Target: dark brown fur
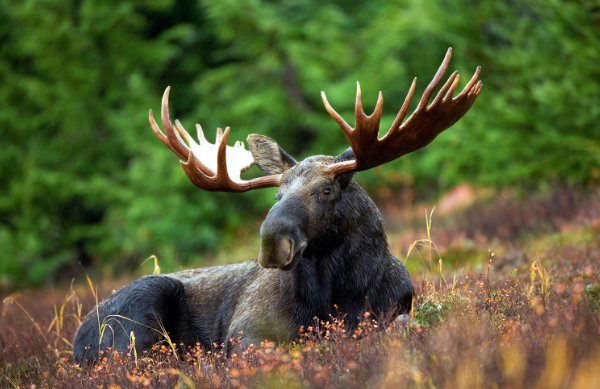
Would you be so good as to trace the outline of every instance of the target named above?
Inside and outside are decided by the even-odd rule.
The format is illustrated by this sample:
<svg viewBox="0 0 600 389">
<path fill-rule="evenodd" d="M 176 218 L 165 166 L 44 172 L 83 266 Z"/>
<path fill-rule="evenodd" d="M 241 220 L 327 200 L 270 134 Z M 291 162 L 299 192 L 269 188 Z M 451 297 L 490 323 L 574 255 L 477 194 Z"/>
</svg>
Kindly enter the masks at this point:
<svg viewBox="0 0 600 389">
<path fill-rule="evenodd" d="M 205 347 L 227 345 L 228 338 L 241 336 L 243 345 L 256 344 L 265 339 L 284 341 L 295 338 L 300 327 L 314 324 L 314 318 L 327 320 L 330 314 L 343 313 L 349 326 L 355 326 L 363 312 L 369 310 L 377 315 L 397 315 L 410 310 L 413 288 L 405 266 L 390 253 L 379 211 L 368 196 L 352 179 L 351 173 L 333 177 L 323 168 L 333 162 L 353 158 L 351 149 L 338 157 L 315 156 L 298 163 L 273 141 L 263 136 L 249 140 L 250 148 L 259 167 L 268 174 L 284 172 L 276 203 L 269 212 L 261 228 L 261 251 L 258 260 L 231 265 L 196 269 L 166 275 L 142 277 L 116 292 L 99 306 L 100 321 L 111 325 L 100 341 L 96 310 L 92 310 L 76 333 L 74 344 L 74 356 L 77 361 L 94 361 L 100 350 L 110 346 L 124 352 L 130 345 L 130 333 L 134 331 L 138 352 L 163 339 L 158 329 L 163 326 L 173 341 L 191 344 L 199 342 Z"/>
</svg>

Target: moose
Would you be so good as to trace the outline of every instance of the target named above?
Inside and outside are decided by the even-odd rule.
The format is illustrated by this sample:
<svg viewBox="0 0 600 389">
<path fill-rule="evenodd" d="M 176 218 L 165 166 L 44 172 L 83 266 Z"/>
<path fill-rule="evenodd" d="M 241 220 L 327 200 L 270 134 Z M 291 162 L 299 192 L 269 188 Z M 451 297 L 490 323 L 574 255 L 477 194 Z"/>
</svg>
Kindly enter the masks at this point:
<svg viewBox="0 0 600 389">
<path fill-rule="evenodd" d="M 249 151 L 238 141 L 234 147 L 227 146 L 230 128 L 218 129 L 215 145 L 207 141 L 200 126 L 196 125 L 198 136 L 197 143 L 176 119 L 174 127 L 169 114 L 169 86 L 164 92 L 161 109 L 162 133 L 150 109 L 149 122 L 157 138 L 181 159 L 183 170 L 194 185 L 208 191 L 243 192 L 266 187 L 278 187 L 276 202 L 269 211 L 260 229 L 261 244 L 256 260 L 235 264 L 187 270 L 165 275 L 151 275 L 140 278 L 123 287 L 92 309 L 76 332 L 73 344 L 75 361 L 92 363 L 105 348 L 127 351 L 134 345 L 137 352 L 148 349 L 168 336 L 173 342 L 191 345 L 199 343 L 206 348 L 223 347 L 227 350 L 230 338 L 240 338 L 242 347 L 257 344 L 266 339 L 279 342 L 295 339 L 301 327 L 312 325 L 315 320 L 328 320 L 331 314 L 344 314 L 346 326 L 355 327 L 363 313 L 369 310 L 375 318 L 396 316 L 411 311 L 413 287 L 405 265 L 390 252 L 381 215 L 372 200 L 353 179 L 353 174 L 384 164 L 429 144 L 436 136 L 459 120 L 470 108 L 481 91 L 480 66 L 460 94 L 453 98 L 460 77 L 457 71 L 451 74 L 430 103 L 431 97 L 440 84 L 452 58 L 450 49 L 412 114 L 404 121 L 415 91 L 416 77 L 412 83 L 406 98 L 386 135 L 378 138 L 383 99 L 380 91 L 374 112 L 367 116 L 363 110 L 360 85 L 357 81 L 354 129 L 333 109 L 322 91 L 321 96 L 327 111 L 342 129 L 350 147 L 338 156 L 315 155 L 298 162 L 273 140 L 263 135 L 251 134 L 247 139 Z M 266 175 L 248 180 L 242 179 L 240 174 L 255 164 Z"/>
</svg>

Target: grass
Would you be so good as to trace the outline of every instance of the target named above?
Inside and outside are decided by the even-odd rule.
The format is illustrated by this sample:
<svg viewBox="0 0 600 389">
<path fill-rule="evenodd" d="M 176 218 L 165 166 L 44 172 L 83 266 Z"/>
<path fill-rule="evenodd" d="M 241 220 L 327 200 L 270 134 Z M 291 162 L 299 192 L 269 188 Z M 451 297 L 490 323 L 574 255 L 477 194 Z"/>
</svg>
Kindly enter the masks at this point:
<svg viewBox="0 0 600 389">
<path fill-rule="evenodd" d="M 407 236 L 421 235 L 396 251 L 409 267 L 416 292 L 412 314 L 403 320 L 378 324 L 367 313 L 355 333 L 346 332 L 342 317 L 334 317 L 311 328 L 303 329 L 297 341 L 282 345 L 266 342 L 257 347 L 236 350 L 229 359 L 220 352 L 163 343 L 148 352 L 126 355 L 106 351 L 95 366 L 81 367 L 72 361 L 70 341 L 83 315 L 116 285 L 75 284 L 63 291 L 42 290 L 13 295 L 5 300 L 0 318 L 0 379 L 4 386 L 18 388 L 41 387 L 91 388 L 160 387 L 198 388 L 211 387 L 261 387 L 360 388 L 364 387 L 461 388 L 494 387 L 519 388 L 583 388 L 600 387 L 600 267 L 600 205 L 595 194 L 569 192 L 569 198 L 577 197 L 578 201 L 565 200 L 555 193 L 523 201 L 506 200 L 506 192 L 488 200 L 488 207 L 500 206 L 502 212 L 490 211 L 481 203 L 442 218 L 429 210 L 424 224 L 422 211 L 417 216 L 421 221 L 413 232 L 392 228 L 390 235 L 392 247 Z M 507 228 L 493 225 L 505 223 L 511 212 L 520 220 L 537 217 L 535 222 L 509 223 Z M 552 201 L 557 201 L 566 210 L 551 210 Z"/>
</svg>

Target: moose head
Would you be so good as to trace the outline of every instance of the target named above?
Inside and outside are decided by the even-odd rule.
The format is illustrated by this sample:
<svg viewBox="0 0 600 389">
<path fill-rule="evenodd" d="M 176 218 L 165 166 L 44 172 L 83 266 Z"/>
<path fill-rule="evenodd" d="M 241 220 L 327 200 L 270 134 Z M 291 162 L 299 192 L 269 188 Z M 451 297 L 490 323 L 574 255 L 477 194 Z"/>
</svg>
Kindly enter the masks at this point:
<svg viewBox="0 0 600 389">
<path fill-rule="evenodd" d="M 350 147 L 338 157 L 312 156 L 299 163 L 273 140 L 263 135 L 252 134 L 247 139 L 250 151 L 245 150 L 241 142 L 236 142 L 234 147 L 227 146 L 231 128 L 217 130 L 216 143 L 212 144 L 205 138 L 201 127 L 197 123 L 198 141 L 197 143 L 176 119 L 174 127 L 170 119 L 168 102 L 170 87 L 163 94 L 161 115 L 165 133 L 160 130 L 150 110 L 149 121 L 156 136 L 182 160 L 181 165 L 192 183 L 202 189 L 210 191 L 242 192 L 265 187 L 279 187 L 277 202 L 271 209 L 261 227 L 261 246 L 257 262 L 265 268 L 275 267 L 286 270 L 309 248 L 314 240 L 325 240 L 332 229 L 338 204 L 342 199 L 354 172 L 365 170 L 384 164 L 429 144 L 436 136 L 459 120 L 472 106 L 482 87 L 479 67 L 460 95 L 453 97 L 461 76 L 454 71 L 431 102 L 431 97 L 441 82 L 450 62 L 451 47 L 434 77 L 424 92 L 415 110 L 403 124 L 415 91 L 416 77 L 412 83 L 405 100 L 390 128 L 382 138 L 378 137 L 384 97 L 380 91 L 374 112 L 366 116 L 362 105 L 360 85 L 357 81 L 355 112 L 355 128 L 351 127 L 329 104 L 324 91 L 320 93 L 327 111 L 342 129 Z M 254 164 L 267 175 L 248 181 L 241 179 L 240 175 Z"/>
</svg>

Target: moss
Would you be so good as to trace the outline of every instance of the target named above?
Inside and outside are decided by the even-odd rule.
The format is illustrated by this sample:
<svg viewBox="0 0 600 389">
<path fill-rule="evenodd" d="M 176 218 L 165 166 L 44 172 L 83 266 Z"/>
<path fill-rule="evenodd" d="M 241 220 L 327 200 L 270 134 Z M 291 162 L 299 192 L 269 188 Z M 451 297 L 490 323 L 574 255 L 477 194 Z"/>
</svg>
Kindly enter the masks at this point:
<svg viewBox="0 0 600 389">
<path fill-rule="evenodd" d="M 586 295 L 591 302 L 597 307 L 600 307 L 600 281 L 594 282 L 596 283 L 586 285 L 585 292 L 586 290 Z"/>
</svg>

